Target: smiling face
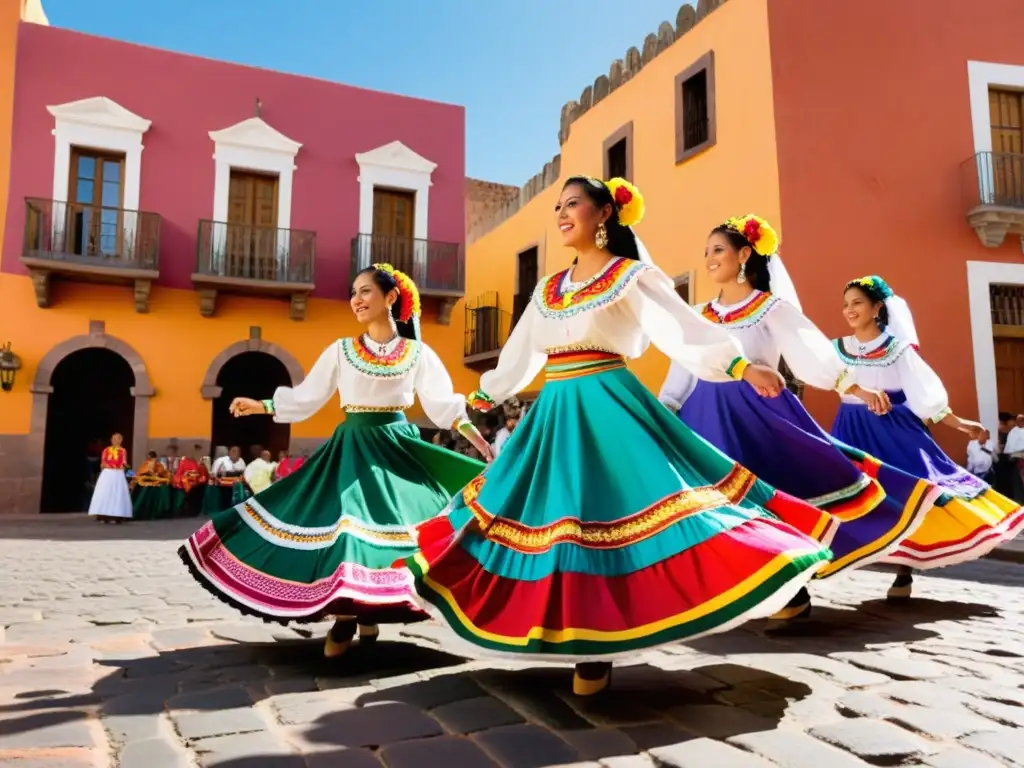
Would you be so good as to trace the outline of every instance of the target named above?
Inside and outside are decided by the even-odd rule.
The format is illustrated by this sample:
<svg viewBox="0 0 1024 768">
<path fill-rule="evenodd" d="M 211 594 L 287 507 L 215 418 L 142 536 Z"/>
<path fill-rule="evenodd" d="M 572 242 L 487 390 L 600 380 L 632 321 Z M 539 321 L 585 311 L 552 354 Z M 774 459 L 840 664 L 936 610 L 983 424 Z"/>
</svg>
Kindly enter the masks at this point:
<svg viewBox="0 0 1024 768">
<path fill-rule="evenodd" d="M 114 433 L 111 438 L 112 445 L 116 447 L 121 445 L 123 441 L 123 436 L 119 433 Z"/>
<path fill-rule="evenodd" d="M 709 236 L 705 251 L 705 267 L 710 278 L 717 284 L 724 284 L 735 282 L 740 270 L 740 265 L 749 259 L 752 249 L 748 246 L 737 248 L 723 232 L 715 231 Z"/>
<path fill-rule="evenodd" d="M 867 329 L 877 325 L 876 319 L 883 303 L 874 301 L 863 289 L 852 285 L 844 293 L 843 314 L 849 325 L 855 332 Z"/>
<path fill-rule="evenodd" d="M 392 304 L 397 298 L 398 290 L 394 289 L 386 296 L 384 292 L 374 279 L 374 274 L 370 272 L 365 272 L 357 275 L 353 284 L 350 303 L 357 320 L 364 325 L 380 320 L 385 320 Z"/>
<path fill-rule="evenodd" d="M 556 218 L 563 240 L 564 245 L 578 250 L 587 248 L 593 245 L 598 226 L 609 218 L 613 207 L 609 204 L 600 207 L 595 204 L 582 183 L 572 183 L 565 187 L 555 208 Z"/>
</svg>

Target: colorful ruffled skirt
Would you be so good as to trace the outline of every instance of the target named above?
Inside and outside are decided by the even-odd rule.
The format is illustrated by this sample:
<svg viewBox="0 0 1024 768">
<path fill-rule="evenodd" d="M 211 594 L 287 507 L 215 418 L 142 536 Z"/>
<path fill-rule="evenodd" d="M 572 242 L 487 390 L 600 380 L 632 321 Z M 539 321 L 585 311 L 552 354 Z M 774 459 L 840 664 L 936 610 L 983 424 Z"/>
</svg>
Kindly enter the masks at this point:
<svg viewBox="0 0 1024 768">
<path fill-rule="evenodd" d="M 411 575 L 406 568 L 392 565 L 416 551 L 412 527 L 438 514 L 458 491 L 482 470 L 484 464 L 419 440 L 419 428 L 407 422 L 402 413 L 350 413 L 328 441 L 301 468 L 252 497 L 216 514 L 178 550 L 195 578 L 214 595 L 244 613 L 283 623 L 315 621 L 329 615 L 357 616 L 371 623 L 416 621 L 425 617 L 416 604 Z"/>
<path fill-rule="evenodd" d="M 1024 526 L 1024 509 L 954 463 L 935 442 L 924 423 L 905 405 L 906 399 L 902 391 L 889 392 L 893 410 L 884 416 L 873 415 L 865 406 L 842 403 L 832 428 L 832 434 L 840 440 L 858 448 L 907 473 L 935 484 L 943 491 L 926 515 L 923 522 L 886 561 L 919 569 L 930 569 L 973 560 L 986 554 L 1000 544 L 1016 536 Z"/>
<path fill-rule="evenodd" d="M 664 408 L 626 368 L 623 359 L 603 352 L 553 355 L 548 360 L 548 384 L 494 462 L 453 499 L 444 514 L 418 527 L 419 552 L 407 560 L 425 609 L 451 626 L 463 640 L 498 653 L 569 660 L 606 659 L 645 648 L 724 631 L 752 618 L 767 617 L 784 607 L 831 556 L 823 542 L 832 534 L 827 514 L 775 490 L 709 445 Z M 805 533 L 780 519 L 793 520 Z"/>
<path fill-rule="evenodd" d="M 173 490 L 167 482 L 162 484 L 145 486 L 138 485 L 132 490 L 133 518 L 137 520 L 152 520 L 169 518 L 173 516 Z"/>
<path fill-rule="evenodd" d="M 869 455 L 833 440 L 813 419 L 796 396 L 786 389 L 777 398 L 762 398 L 746 382 L 714 383 L 700 381 L 678 414 L 690 428 L 766 482 L 835 516 L 840 522 L 830 546 L 834 559 L 816 575 L 820 578 L 832 576 L 851 567 L 860 567 L 880 561 L 899 547 L 901 541 L 920 526 L 940 491 L 936 485 L 882 463 Z"/>
</svg>

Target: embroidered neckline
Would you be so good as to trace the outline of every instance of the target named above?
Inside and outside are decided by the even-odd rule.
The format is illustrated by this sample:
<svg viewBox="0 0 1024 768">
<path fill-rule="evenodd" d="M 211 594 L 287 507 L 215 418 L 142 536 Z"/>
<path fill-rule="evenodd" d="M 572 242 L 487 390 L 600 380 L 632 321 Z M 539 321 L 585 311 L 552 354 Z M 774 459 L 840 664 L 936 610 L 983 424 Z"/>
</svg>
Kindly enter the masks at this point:
<svg viewBox="0 0 1024 768">
<path fill-rule="evenodd" d="M 377 350 L 374 354 L 378 357 L 385 356 L 391 353 L 403 338 L 396 333 L 387 341 L 383 343 L 378 342 L 371 338 L 367 332 L 358 337 L 359 342 L 368 350 Z"/>
<path fill-rule="evenodd" d="M 750 327 L 759 323 L 764 318 L 768 311 L 778 303 L 779 298 L 768 292 L 755 291 L 750 297 L 737 305 L 727 306 L 720 305 L 717 301 L 707 302 L 701 309 L 701 316 L 711 322 L 717 324 L 729 325 L 738 328 Z"/>
<path fill-rule="evenodd" d="M 564 270 L 548 277 L 541 281 L 534 293 L 534 303 L 542 315 L 548 318 L 559 318 L 570 317 L 583 312 L 609 305 L 620 298 L 624 291 L 648 266 L 636 260 L 619 257 L 614 259 L 600 272 L 590 279 L 574 284 L 567 281 L 570 270 Z"/>
<path fill-rule="evenodd" d="M 344 338 L 341 343 L 342 351 L 347 362 L 360 373 L 371 378 L 394 378 L 403 376 L 409 372 L 419 359 L 420 346 L 417 342 L 401 337 L 388 343 L 393 347 L 383 354 L 377 354 L 361 336 L 354 338 Z"/>
<path fill-rule="evenodd" d="M 909 345 L 900 341 L 891 335 L 883 335 L 872 341 L 865 344 L 856 341 L 855 337 L 847 337 L 833 340 L 833 344 L 837 352 L 843 361 L 849 365 L 884 367 L 893 364 Z M 860 349 L 851 349 L 856 344 Z"/>
<path fill-rule="evenodd" d="M 571 267 L 564 271 L 560 286 L 563 293 L 577 293 L 590 285 L 603 276 L 606 271 L 613 265 L 617 258 L 612 256 L 602 267 L 599 271 L 590 277 L 580 281 L 574 281 L 570 278 L 576 266 Z"/>
</svg>

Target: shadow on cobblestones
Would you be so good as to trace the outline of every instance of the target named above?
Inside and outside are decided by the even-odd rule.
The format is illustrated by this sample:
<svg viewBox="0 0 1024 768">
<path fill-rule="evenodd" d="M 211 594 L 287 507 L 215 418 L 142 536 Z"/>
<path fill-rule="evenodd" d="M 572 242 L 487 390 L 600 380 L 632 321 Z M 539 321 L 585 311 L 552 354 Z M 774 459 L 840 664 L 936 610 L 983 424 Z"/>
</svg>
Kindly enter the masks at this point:
<svg viewBox="0 0 1024 768">
<path fill-rule="evenodd" d="M 209 518 L 184 518 L 150 521 L 133 521 L 120 525 L 102 524 L 84 514 L 54 514 L 25 517 L 0 517 L 0 539 L 20 540 L 100 542 L 113 541 L 146 541 L 159 542 L 184 540 L 204 524 Z"/>
<path fill-rule="evenodd" d="M 301 739 L 332 756 L 356 762 L 327 762 L 323 765 L 380 765 L 371 758 L 372 753 L 389 765 L 427 766 L 440 765 L 479 766 L 510 765 L 534 768 L 627 756 L 704 737 L 722 739 L 776 729 L 788 707 L 811 693 L 810 686 L 767 671 L 731 664 L 699 666 L 689 670 L 667 670 L 643 664 L 615 668 L 613 687 L 605 694 L 586 699 L 571 695 L 569 668 L 545 667 L 516 670 L 479 670 L 439 676 L 423 681 L 391 686 L 355 697 L 350 706 L 326 713 L 307 725 Z"/>
</svg>

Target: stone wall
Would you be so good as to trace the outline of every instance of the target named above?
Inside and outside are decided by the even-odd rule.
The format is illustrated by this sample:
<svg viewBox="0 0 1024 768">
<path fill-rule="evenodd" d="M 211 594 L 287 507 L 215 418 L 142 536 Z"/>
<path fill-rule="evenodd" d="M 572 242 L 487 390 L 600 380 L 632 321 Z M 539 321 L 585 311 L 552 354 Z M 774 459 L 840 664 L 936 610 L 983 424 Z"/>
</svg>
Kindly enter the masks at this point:
<svg viewBox="0 0 1024 768">
<path fill-rule="evenodd" d="M 709 14 L 728 0 L 698 0 L 695 7 L 690 4 L 682 5 L 677 13 L 674 25 L 667 21 L 662 22 L 656 31 L 647 35 L 640 47 L 630 47 L 622 58 L 612 62 L 607 75 L 599 75 L 592 84 L 585 87 L 578 99 L 567 102 L 561 109 L 558 137 L 560 146 L 568 139 L 572 124 L 595 105 L 636 76 L 645 66 L 689 31 Z M 472 221 L 467 221 L 467 244 L 472 242 L 498 226 L 513 215 L 534 197 L 559 179 L 561 155 L 557 155 L 520 188 L 518 196 L 508 198 L 504 204 L 495 206 Z"/>
<path fill-rule="evenodd" d="M 465 191 L 466 209 L 466 233 L 470 232 L 482 222 L 489 221 L 494 211 L 502 209 L 513 199 L 518 200 L 521 191 L 518 186 L 500 184 L 471 178 L 467 178 Z"/>
</svg>

